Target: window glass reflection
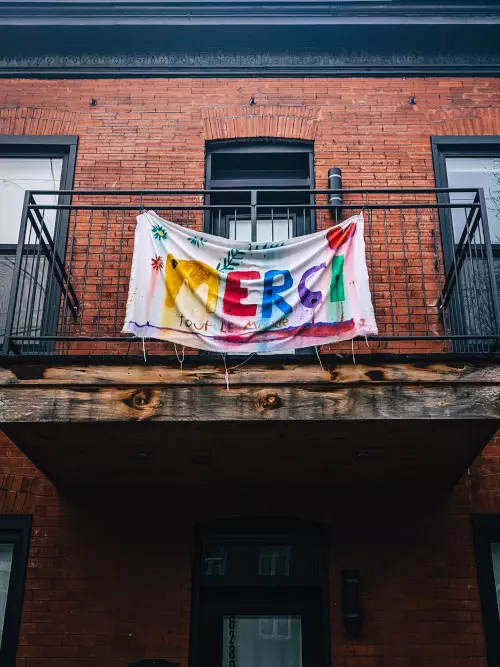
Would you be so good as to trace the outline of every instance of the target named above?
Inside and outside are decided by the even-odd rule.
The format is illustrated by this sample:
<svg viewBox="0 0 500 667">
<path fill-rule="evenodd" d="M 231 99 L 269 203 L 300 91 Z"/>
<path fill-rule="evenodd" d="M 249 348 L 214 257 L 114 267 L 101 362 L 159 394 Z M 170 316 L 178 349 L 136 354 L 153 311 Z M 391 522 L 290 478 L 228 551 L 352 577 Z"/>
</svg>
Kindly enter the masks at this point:
<svg viewBox="0 0 500 667">
<path fill-rule="evenodd" d="M 261 616 L 224 616 L 223 631 L 223 667 L 302 667 L 302 639 L 301 620 L 300 616 Z"/>
</svg>

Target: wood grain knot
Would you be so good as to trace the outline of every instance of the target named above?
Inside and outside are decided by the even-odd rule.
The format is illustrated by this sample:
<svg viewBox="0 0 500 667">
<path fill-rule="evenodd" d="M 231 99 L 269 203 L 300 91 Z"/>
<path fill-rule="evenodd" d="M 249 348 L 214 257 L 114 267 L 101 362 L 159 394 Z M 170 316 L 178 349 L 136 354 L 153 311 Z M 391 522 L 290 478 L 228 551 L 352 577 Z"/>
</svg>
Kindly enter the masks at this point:
<svg viewBox="0 0 500 667">
<path fill-rule="evenodd" d="M 280 397 L 277 393 L 265 393 L 260 395 L 258 400 L 259 406 L 263 409 L 273 410 L 282 407 L 282 401 Z"/>
<path fill-rule="evenodd" d="M 147 388 L 137 389 L 132 392 L 130 396 L 124 399 L 124 403 L 129 407 L 136 410 L 142 410 L 149 406 L 153 398 L 153 394 L 152 390 Z"/>
</svg>

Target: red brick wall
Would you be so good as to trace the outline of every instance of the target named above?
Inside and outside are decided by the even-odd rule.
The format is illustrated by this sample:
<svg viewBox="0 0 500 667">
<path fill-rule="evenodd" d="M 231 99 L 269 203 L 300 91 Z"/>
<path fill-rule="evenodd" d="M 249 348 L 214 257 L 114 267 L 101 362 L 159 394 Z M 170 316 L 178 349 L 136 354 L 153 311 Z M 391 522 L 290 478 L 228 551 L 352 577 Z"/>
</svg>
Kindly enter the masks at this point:
<svg viewBox="0 0 500 667">
<path fill-rule="evenodd" d="M 500 121 L 498 80 L 492 78 L 330 79 L 183 79 L 65 80 L 58 81 L 0 80 L 0 134 L 78 134 L 79 142 L 75 184 L 76 188 L 202 188 L 204 184 L 204 157 L 206 139 L 268 136 L 314 140 L 317 188 L 326 188 L 328 168 L 335 166 L 342 168 L 345 187 L 434 187 L 430 135 L 470 135 L 499 133 Z M 375 279 L 372 283 L 380 334 L 425 334 L 427 322 L 431 334 L 442 333 L 438 310 L 439 283 L 431 233 L 435 222 L 430 213 L 421 211 L 418 225 L 413 214 L 405 213 L 405 248 L 410 274 L 405 278 L 399 212 L 386 219 L 391 245 L 391 270 L 387 268 L 383 218 L 374 218 L 369 253 L 374 255 Z M 82 320 L 84 335 L 109 335 L 119 328 L 124 314 L 133 241 L 134 214 L 127 215 L 123 230 L 121 214 L 93 214 L 90 262 L 86 264 L 86 245 L 91 225 L 88 211 L 77 216 L 75 250 L 71 279 L 78 294 L 83 289 L 84 277 L 87 292 Z M 419 341 L 372 344 L 370 350 L 362 343 L 357 351 L 436 352 L 448 350 L 447 343 Z M 104 292 L 100 290 L 105 226 L 111 227 L 107 238 Z M 406 285 L 412 307 L 413 332 L 407 326 Z M 422 241 L 425 293 L 423 289 L 417 237 Z M 116 344 L 99 347 L 100 352 L 127 352 Z M 73 326 L 67 318 L 64 333 L 79 333 L 80 321 Z M 77 344 L 70 351 L 89 351 L 89 344 Z M 392 302 L 394 321 L 388 308 L 390 293 L 399 301 Z M 118 317 L 114 318 L 117 290 L 120 295 Z M 415 95 L 417 103 L 410 106 L 408 98 Z M 247 105 L 253 94 L 257 105 Z M 96 318 L 98 301 L 101 309 L 98 323 Z M 90 98 L 97 100 L 96 106 L 89 106 Z M 154 206 L 154 201 L 144 199 L 144 204 Z M 335 351 L 349 351 L 350 346 Z"/>
<path fill-rule="evenodd" d="M 149 490 L 139 487 L 111 487 L 103 492 L 89 487 L 59 492 L 44 479 L 35 490 L 33 483 L 38 474 L 3 435 L 1 442 L 2 472 L 14 479 L 10 489 L 31 485 L 34 519 L 17 667 L 124 667 L 132 660 L 147 656 L 171 659 L 187 667 L 189 636 L 190 590 L 193 524 L 198 521 L 236 514 L 290 516 L 326 521 L 329 526 L 329 565 L 333 667 L 486 667 L 470 520 L 471 511 L 500 512 L 500 477 L 497 472 L 500 438 L 494 439 L 473 469 L 452 493 L 443 493 L 442 497 L 426 503 L 425 483 L 411 502 L 402 503 L 389 496 L 366 497 L 359 488 L 350 496 L 336 495 L 334 489 L 209 489 Z M 353 640 L 343 636 L 340 612 L 340 569 L 358 566 L 362 575 L 363 637 Z M 4 506 L 3 512 L 30 512 L 25 501 Z"/>
</svg>

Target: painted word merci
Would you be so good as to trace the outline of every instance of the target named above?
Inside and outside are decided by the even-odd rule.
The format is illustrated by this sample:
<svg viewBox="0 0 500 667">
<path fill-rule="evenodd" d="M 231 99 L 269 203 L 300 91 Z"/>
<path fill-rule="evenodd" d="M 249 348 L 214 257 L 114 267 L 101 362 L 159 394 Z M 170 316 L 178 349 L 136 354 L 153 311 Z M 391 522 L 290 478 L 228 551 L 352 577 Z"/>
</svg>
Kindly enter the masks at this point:
<svg viewBox="0 0 500 667">
<path fill-rule="evenodd" d="M 273 309 L 278 308 L 284 316 L 291 314 L 293 309 L 282 294 L 291 291 L 295 282 L 289 270 L 269 270 L 265 272 L 263 280 L 260 272 L 256 270 L 250 271 L 233 271 L 226 273 L 225 288 L 222 303 L 222 311 L 226 316 L 252 318 L 257 314 L 258 303 L 243 303 L 249 296 L 248 283 L 254 282 L 264 287 L 261 302 L 261 318 L 270 319 L 273 315 Z M 182 273 L 173 281 L 168 280 L 169 272 L 167 267 L 167 292 L 168 296 L 166 306 L 172 308 L 181 284 L 185 281 L 192 293 L 205 284 L 208 289 L 206 305 L 207 312 L 215 312 L 218 297 L 219 281 L 204 263 L 194 260 L 182 262 Z M 326 270 L 326 262 L 305 269 L 298 283 L 297 289 L 299 301 L 305 308 L 315 309 L 323 302 L 322 292 L 310 290 L 306 282 L 318 272 Z M 337 256 L 333 262 L 330 289 L 330 301 L 335 302 L 344 300 L 343 267 L 343 256 Z M 169 260 L 174 271 L 180 268 L 179 263 L 169 255 Z"/>
</svg>

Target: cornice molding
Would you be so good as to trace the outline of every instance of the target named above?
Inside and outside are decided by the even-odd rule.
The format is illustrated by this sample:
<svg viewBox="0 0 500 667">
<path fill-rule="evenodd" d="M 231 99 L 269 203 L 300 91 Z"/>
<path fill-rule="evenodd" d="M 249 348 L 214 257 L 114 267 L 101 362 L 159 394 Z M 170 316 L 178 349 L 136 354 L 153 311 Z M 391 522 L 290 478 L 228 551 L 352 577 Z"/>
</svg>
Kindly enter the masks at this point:
<svg viewBox="0 0 500 667">
<path fill-rule="evenodd" d="M 61 77 L 79 78 L 104 77 L 143 77 L 147 76 L 172 77 L 197 76 L 201 77 L 266 76 L 294 77 L 301 76 L 500 76 L 500 56 L 455 58 L 443 57 L 428 58 L 396 55 L 385 57 L 369 57 L 365 54 L 349 54 L 343 57 L 325 53 L 308 52 L 294 53 L 225 53 L 220 51 L 201 53 L 135 54 L 116 54 L 44 55 L 0 57 L 0 77 L 56 78 Z"/>
</svg>

